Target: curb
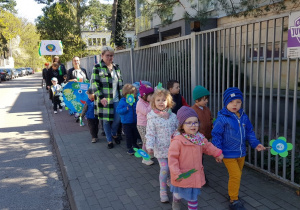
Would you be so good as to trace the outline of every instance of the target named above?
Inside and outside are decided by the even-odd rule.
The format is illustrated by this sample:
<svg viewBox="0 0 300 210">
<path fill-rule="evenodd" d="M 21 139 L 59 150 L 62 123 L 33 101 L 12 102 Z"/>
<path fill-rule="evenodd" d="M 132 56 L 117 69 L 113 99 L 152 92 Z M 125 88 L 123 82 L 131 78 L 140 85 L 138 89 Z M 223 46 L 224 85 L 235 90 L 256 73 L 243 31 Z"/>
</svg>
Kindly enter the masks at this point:
<svg viewBox="0 0 300 210">
<path fill-rule="evenodd" d="M 62 140 L 56 129 L 52 129 L 56 127 L 56 126 L 52 116 L 51 115 L 51 110 L 49 110 L 49 106 L 47 104 L 46 99 L 47 93 L 45 93 L 45 90 L 43 86 L 42 88 L 43 100 L 47 113 L 50 125 L 49 130 L 50 138 L 53 145 L 61 172 L 65 190 L 66 192 L 70 207 L 72 210 L 76 210 L 78 209 L 75 201 L 68 176 L 66 167 L 64 163 L 63 158 L 60 152 L 63 146 Z"/>
</svg>

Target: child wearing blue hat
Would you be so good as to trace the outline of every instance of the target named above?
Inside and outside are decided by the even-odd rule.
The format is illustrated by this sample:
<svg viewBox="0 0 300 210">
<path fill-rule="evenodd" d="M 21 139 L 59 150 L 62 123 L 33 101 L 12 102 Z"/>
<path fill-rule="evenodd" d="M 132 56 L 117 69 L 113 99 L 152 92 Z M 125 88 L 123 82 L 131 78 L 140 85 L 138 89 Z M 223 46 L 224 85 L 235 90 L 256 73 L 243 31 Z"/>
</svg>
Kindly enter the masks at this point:
<svg viewBox="0 0 300 210">
<path fill-rule="evenodd" d="M 224 156 L 223 161 L 228 171 L 229 175 L 228 188 L 228 192 L 230 199 L 230 203 L 229 208 L 235 210 L 243 210 L 245 209 L 243 205 L 238 198 L 241 179 L 242 171 L 244 165 L 246 153 L 246 141 L 248 141 L 250 146 L 258 151 L 261 151 L 266 149 L 260 142 L 256 137 L 254 132 L 253 127 L 247 115 L 246 115 L 241 107 L 243 102 L 243 94 L 239 89 L 235 87 L 231 87 L 226 90 L 223 95 L 223 101 L 224 105 L 223 109 L 218 112 L 218 115 L 213 127 L 212 134 L 212 143 L 218 148 L 222 150 Z"/>
</svg>

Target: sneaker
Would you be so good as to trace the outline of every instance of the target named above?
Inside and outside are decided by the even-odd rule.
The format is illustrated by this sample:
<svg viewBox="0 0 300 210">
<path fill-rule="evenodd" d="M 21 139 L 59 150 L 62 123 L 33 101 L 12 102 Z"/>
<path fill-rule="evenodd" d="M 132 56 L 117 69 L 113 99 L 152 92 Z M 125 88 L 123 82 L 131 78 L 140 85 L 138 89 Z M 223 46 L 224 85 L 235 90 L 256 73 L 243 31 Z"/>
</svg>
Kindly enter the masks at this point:
<svg viewBox="0 0 300 210">
<path fill-rule="evenodd" d="M 58 110 L 61 112 L 64 110 L 60 109 Z"/>
<path fill-rule="evenodd" d="M 108 149 L 112 149 L 114 147 L 113 143 L 109 143 L 108 145 Z"/>
<path fill-rule="evenodd" d="M 169 201 L 169 199 L 166 191 L 162 191 L 164 192 L 160 192 L 160 199 L 162 203 L 168 203 Z"/>
<path fill-rule="evenodd" d="M 172 206 L 172 210 L 180 210 L 181 204 L 181 202 L 177 202 L 173 201 Z"/>
<path fill-rule="evenodd" d="M 135 152 L 134 151 L 131 147 L 127 152 L 127 154 L 132 155 L 134 155 Z"/>
<path fill-rule="evenodd" d="M 105 132 L 101 132 L 102 137 L 103 136 L 106 136 Z"/>
<path fill-rule="evenodd" d="M 57 111 L 54 111 L 54 114 L 57 114 Z"/>
<path fill-rule="evenodd" d="M 138 139 L 137 141 L 138 145 L 142 145 L 143 143 L 141 139 Z"/>
<path fill-rule="evenodd" d="M 140 147 L 136 144 L 136 145 L 131 146 L 134 148 L 140 149 Z"/>
<path fill-rule="evenodd" d="M 152 159 L 148 160 L 144 160 L 143 158 L 142 163 L 149 166 L 150 165 L 154 164 L 154 161 L 150 160 Z"/>
<path fill-rule="evenodd" d="M 97 138 L 92 138 L 92 143 L 96 143 L 97 142 Z"/>
<path fill-rule="evenodd" d="M 232 210 L 246 210 L 241 201 L 240 200 L 237 200 L 233 201 L 231 204 L 230 202 L 229 208 Z"/>
<path fill-rule="evenodd" d="M 120 144 L 120 141 L 119 136 L 114 137 L 113 135 L 112 137 L 114 140 L 116 144 Z"/>
</svg>

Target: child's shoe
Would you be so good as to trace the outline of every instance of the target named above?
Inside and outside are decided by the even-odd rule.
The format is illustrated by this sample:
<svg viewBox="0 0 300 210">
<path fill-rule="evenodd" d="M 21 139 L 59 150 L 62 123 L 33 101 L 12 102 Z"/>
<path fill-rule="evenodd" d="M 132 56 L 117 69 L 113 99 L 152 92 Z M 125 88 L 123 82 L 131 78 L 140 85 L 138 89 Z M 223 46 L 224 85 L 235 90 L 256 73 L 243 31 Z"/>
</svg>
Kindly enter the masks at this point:
<svg viewBox="0 0 300 210">
<path fill-rule="evenodd" d="M 120 140 L 119 136 L 112 136 L 112 137 L 114 140 L 116 144 L 120 144 L 121 143 Z"/>
<path fill-rule="evenodd" d="M 153 164 L 154 164 L 154 160 L 153 162 L 150 158 L 149 160 L 144 160 L 143 158 L 142 163 L 149 166 Z"/>
<path fill-rule="evenodd" d="M 177 201 L 173 201 L 172 206 L 172 210 L 180 210 L 181 202 L 179 201 L 175 202 Z"/>
<path fill-rule="evenodd" d="M 237 200 L 233 201 L 231 204 L 230 202 L 229 208 L 232 210 L 246 210 L 241 201 L 240 200 Z"/>
<path fill-rule="evenodd" d="M 64 110 L 60 109 L 58 110 L 61 112 Z"/>
<path fill-rule="evenodd" d="M 168 203 L 169 201 L 169 199 L 166 191 L 162 191 L 161 193 L 160 191 L 160 199 L 162 203 Z"/>
<path fill-rule="evenodd" d="M 97 138 L 92 138 L 92 143 L 96 143 L 97 142 Z"/>
<path fill-rule="evenodd" d="M 134 151 L 131 147 L 127 152 L 127 154 L 132 155 L 134 155 L 135 152 Z"/>
<path fill-rule="evenodd" d="M 57 111 L 54 111 L 54 114 L 57 114 Z"/>
</svg>

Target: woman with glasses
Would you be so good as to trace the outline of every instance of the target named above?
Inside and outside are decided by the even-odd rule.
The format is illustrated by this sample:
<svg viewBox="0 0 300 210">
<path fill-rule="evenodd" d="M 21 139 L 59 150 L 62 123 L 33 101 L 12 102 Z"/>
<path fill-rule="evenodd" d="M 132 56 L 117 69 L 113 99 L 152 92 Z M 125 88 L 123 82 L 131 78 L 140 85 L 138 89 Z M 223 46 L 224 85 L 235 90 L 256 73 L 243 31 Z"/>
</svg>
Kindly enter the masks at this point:
<svg viewBox="0 0 300 210">
<path fill-rule="evenodd" d="M 115 111 L 122 96 L 123 81 L 121 73 L 119 66 L 113 62 L 114 51 L 111 47 L 107 46 L 103 46 L 101 50 L 101 55 L 102 59 L 99 64 L 95 65 L 93 71 L 91 80 L 91 84 L 94 91 L 95 97 L 95 114 L 98 115 L 99 120 L 103 120 L 103 126 L 108 143 L 108 149 L 113 148 L 113 139 L 116 144 L 120 144 L 120 140 L 117 134 L 120 123 L 120 115 Z"/>
</svg>

